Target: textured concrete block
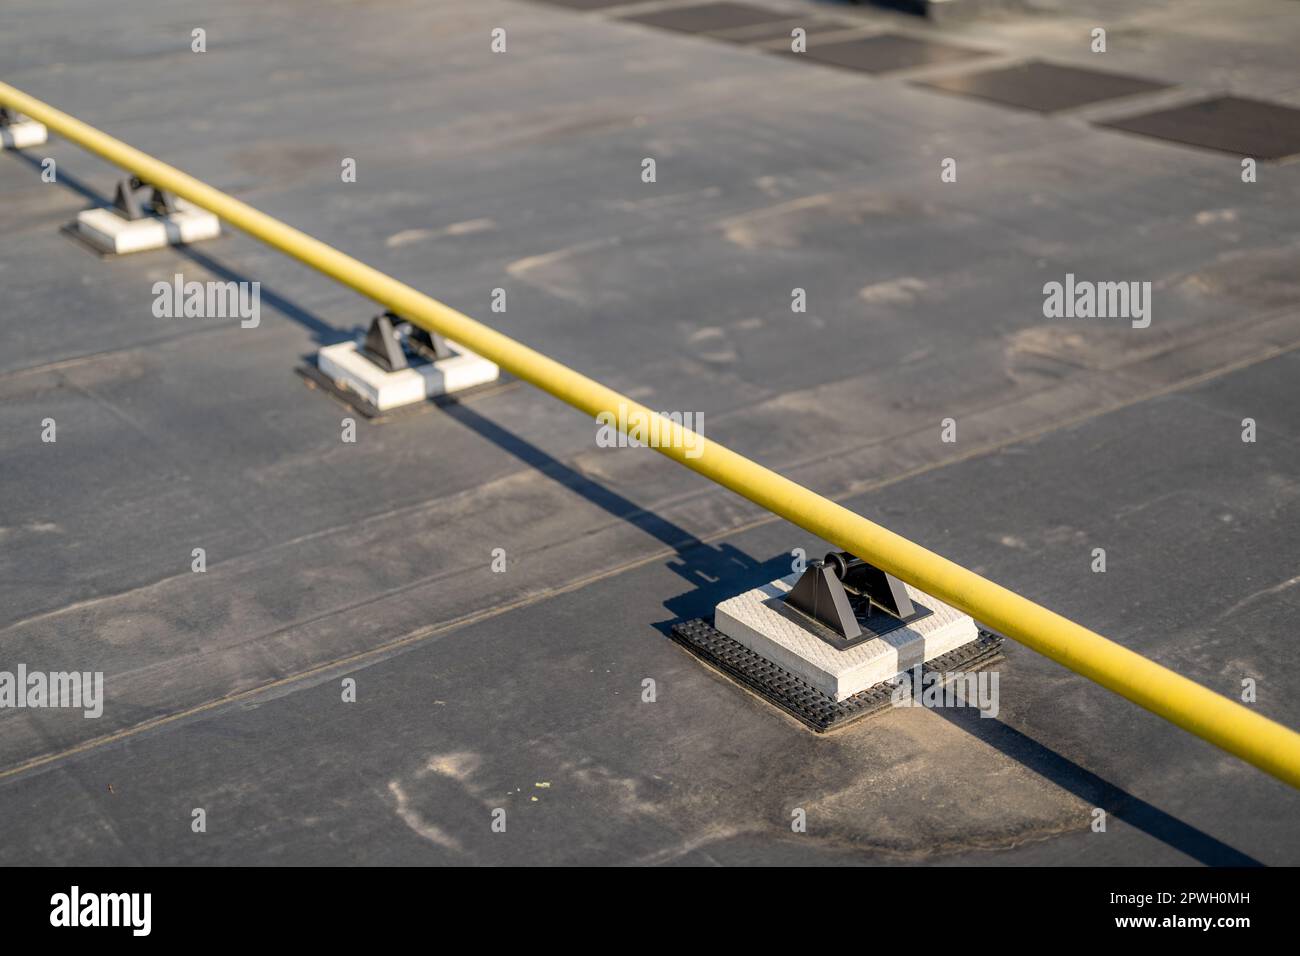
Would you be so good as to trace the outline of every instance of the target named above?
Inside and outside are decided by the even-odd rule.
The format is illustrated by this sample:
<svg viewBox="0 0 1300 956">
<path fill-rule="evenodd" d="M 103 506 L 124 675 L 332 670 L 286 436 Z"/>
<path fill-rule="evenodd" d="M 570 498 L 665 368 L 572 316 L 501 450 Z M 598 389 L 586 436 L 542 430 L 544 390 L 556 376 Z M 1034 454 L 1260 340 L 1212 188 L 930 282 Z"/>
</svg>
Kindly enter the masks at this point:
<svg viewBox="0 0 1300 956">
<path fill-rule="evenodd" d="M 6 126 L 0 126 L 0 143 L 5 148 L 20 149 L 43 144 L 47 141 L 48 136 L 47 129 L 44 124 L 28 119 L 24 119 Z"/>
<path fill-rule="evenodd" d="M 799 579 L 795 573 L 720 603 L 716 608 L 714 626 L 725 635 L 803 679 L 836 700 L 843 700 L 913 667 L 977 639 L 979 631 L 971 617 L 908 585 L 907 591 L 914 604 L 930 609 L 933 614 L 845 650 L 834 647 L 779 609 L 778 603 Z"/>
<path fill-rule="evenodd" d="M 216 215 L 177 199 L 177 213 L 165 217 L 152 216 L 138 220 L 129 220 L 111 208 L 98 208 L 78 213 L 76 228 L 79 234 L 97 248 L 107 253 L 125 254 L 159 248 L 174 244 L 186 244 L 217 237 L 220 233 L 220 224 Z"/>
<path fill-rule="evenodd" d="M 384 410 L 424 400 L 429 397 L 459 391 L 496 380 L 500 374 L 496 364 L 451 342 L 447 344 L 457 353 L 449 358 L 393 372 L 386 372 L 362 354 L 358 343 L 347 342 L 322 348 L 317 355 L 318 368 L 339 386 L 359 394 L 378 409 Z"/>
</svg>

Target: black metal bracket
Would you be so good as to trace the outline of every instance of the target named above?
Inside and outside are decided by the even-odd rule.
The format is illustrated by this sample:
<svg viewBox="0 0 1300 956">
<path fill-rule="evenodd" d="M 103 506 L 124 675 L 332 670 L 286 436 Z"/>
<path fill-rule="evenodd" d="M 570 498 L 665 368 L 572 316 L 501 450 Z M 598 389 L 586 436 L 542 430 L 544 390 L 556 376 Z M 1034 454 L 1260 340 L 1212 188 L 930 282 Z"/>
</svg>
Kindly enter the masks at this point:
<svg viewBox="0 0 1300 956">
<path fill-rule="evenodd" d="M 391 311 L 387 311 L 373 318 L 362 345 L 362 354 L 387 372 L 397 371 L 410 367 L 410 358 L 432 362 L 451 357 L 455 354 L 450 348 L 443 337 L 405 321 Z"/>
<path fill-rule="evenodd" d="M 175 197 L 163 190 L 145 183 L 138 176 L 130 176 L 119 181 L 116 188 L 113 204 L 128 220 L 134 221 L 142 219 L 149 215 L 167 216 L 177 212 Z"/>
<path fill-rule="evenodd" d="M 873 637 L 929 615 L 931 610 L 914 606 L 901 580 L 846 552 L 832 552 L 822 560 L 813 560 L 784 599 L 786 605 L 828 628 L 844 641 L 855 642 L 864 636 Z"/>
</svg>

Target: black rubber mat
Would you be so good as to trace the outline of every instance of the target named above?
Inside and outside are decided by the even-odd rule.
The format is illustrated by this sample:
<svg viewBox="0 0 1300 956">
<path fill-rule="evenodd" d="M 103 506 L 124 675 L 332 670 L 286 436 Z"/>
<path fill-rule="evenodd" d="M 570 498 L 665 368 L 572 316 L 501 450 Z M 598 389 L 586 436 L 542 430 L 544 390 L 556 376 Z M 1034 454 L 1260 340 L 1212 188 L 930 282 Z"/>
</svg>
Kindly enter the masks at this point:
<svg viewBox="0 0 1300 956">
<path fill-rule="evenodd" d="M 792 31 L 797 27 L 803 28 L 808 39 L 820 35 L 854 29 L 860 25 L 846 22 L 805 18 L 800 20 L 796 18 L 780 22 L 760 25 L 754 28 L 722 34 L 718 38 L 730 42 L 747 44 L 768 42 L 780 39 L 790 40 Z"/>
<path fill-rule="evenodd" d="M 1257 159 L 1278 160 L 1300 155 L 1300 110 L 1276 104 L 1245 98 L 1224 96 L 1191 104 L 1118 119 L 1103 121 L 1095 125 L 1137 133 L 1156 138 Z"/>
<path fill-rule="evenodd" d="M 536 2 L 578 10 L 600 10 L 618 7 L 628 6 L 635 3 L 642 2 L 642 0 L 534 0 Z"/>
<path fill-rule="evenodd" d="M 1016 66 L 927 80 L 916 80 L 917 85 L 952 93 L 984 99 L 1004 105 L 1044 113 L 1049 113 L 1112 99 L 1167 89 L 1171 85 L 1134 77 L 1033 61 Z"/>
<path fill-rule="evenodd" d="M 794 18 L 789 11 L 780 11 L 736 2 L 714 2 L 694 6 L 673 8 L 640 15 L 626 16 L 624 20 L 665 29 L 691 33 L 708 33 L 730 30 L 772 22 L 788 21 Z"/>
<path fill-rule="evenodd" d="M 867 716 L 878 713 L 891 706 L 894 685 L 885 681 L 839 702 L 796 676 L 723 634 L 702 618 L 673 625 L 671 637 L 695 655 L 820 733 L 839 728 Z M 923 666 L 923 673 L 979 670 L 1001 659 L 1002 637 L 982 630 L 976 640 L 928 662 Z"/>
<path fill-rule="evenodd" d="M 918 39 L 898 34 L 885 33 L 855 39 L 821 42 L 811 39 L 806 52 L 799 54 L 783 50 L 781 54 L 805 59 L 827 65 L 872 74 L 878 74 L 986 56 L 984 51 Z"/>
</svg>

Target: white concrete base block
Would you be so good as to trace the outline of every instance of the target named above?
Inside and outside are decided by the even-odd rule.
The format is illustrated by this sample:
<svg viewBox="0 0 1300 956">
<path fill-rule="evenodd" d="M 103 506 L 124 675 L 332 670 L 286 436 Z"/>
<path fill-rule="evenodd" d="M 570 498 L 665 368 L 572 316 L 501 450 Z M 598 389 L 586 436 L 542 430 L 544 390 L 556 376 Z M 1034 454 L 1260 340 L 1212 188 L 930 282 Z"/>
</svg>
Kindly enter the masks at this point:
<svg viewBox="0 0 1300 956">
<path fill-rule="evenodd" d="M 971 617 L 907 584 L 906 589 L 913 602 L 930 609 L 933 614 L 844 650 L 834 647 L 766 602 L 785 596 L 799 578 L 795 573 L 717 604 L 714 628 L 839 701 L 977 639 L 979 630 Z"/>
<path fill-rule="evenodd" d="M 119 255 L 160 248 L 175 244 L 188 244 L 220 236 L 220 224 L 217 216 L 181 200 L 176 200 L 177 212 L 168 216 L 151 216 L 138 220 L 129 220 L 111 208 L 98 208 L 81 212 L 77 215 L 76 228 L 80 235 L 101 251 Z"/>
<path fill-rule="evenodd" d="M 359 343 L 348 342 L 322 348 L 317 355 L 318 369 L 340 387 L 357 393 L 378 409 L 383 410 L 422 401 L 433 396 L 452 393 L 494 381 L 499 377 L 499 368 L 496 364 L 450 341 L 447 345 L 456 353 L 452 357 L 389 373 L 364 356 Z"/>
<path fill-rule="evenodd" d="M 48 138 L 47 128 L 42 123 L 29 119 L 24 119 L 6 126 L 0 126 L 0 143 L 4 148 L 15 149 L 21 149 L 44 144 Z"/>
</svg>

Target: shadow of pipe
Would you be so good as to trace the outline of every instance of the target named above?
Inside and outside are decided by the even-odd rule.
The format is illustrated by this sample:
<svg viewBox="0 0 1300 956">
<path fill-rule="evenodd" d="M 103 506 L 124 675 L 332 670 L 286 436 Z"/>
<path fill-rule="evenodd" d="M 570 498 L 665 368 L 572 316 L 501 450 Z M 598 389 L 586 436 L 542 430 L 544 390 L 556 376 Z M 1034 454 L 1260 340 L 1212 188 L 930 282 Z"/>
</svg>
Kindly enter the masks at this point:
<svg viewBox="0 0 1300 956">
<path fill-rule="evenodd" d="M 1126 791 L 996 718 L 983 717 L 974 707 L 932 708 L 939 716 L 1092 806 L 1104 810 L 1108 817 L 1118 819 L 1153 838 L 1207 866 L 1263 866 L 1261 862 Z"/>
</svg>

